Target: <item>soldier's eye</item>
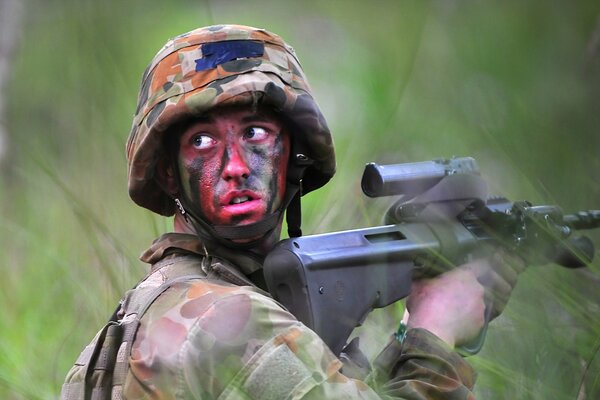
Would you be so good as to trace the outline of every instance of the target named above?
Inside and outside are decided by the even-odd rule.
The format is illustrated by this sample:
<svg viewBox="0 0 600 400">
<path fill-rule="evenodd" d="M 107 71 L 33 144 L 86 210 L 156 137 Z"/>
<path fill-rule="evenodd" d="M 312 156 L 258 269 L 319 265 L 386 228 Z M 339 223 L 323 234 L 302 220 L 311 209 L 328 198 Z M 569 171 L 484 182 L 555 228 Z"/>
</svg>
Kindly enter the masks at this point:
<svg viewBox="0 0 600 400">
<path fill-rule="evenodd" d="M 192 136 L 192 145 L 197 148 L 200 149 L 205 149 L 215 144 L 217 142 L 213 138 L 207 135 L 199 134 Z"/>
<path fill-rule="evenodd" d="M 260 141 L 268 137 L 268 133 L 266 129 L 260 127 L 252 126 L 254 127 L 249 127 L 246 131 L 243 138 L 249 141 Z"/>
</svg>

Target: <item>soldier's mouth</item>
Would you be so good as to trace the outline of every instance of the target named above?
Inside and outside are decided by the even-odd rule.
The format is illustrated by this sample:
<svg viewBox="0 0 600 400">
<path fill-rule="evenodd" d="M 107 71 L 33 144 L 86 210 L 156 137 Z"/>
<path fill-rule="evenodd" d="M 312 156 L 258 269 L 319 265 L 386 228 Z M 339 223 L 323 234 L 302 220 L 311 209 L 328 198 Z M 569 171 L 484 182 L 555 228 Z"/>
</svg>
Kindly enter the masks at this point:
<svg viewBox="0 0 600 400">
<path fill-rule="evenodd" d="M 241 191 L 233 191 L 229 193 L 222 199 L 221 204 L 224 206 L 229 206 L 238 205 L 262 199 L 258 194 L 253 192 L 249 190 L 243 190 Z"/>
<path fill-rule="evenodd" d="M 230 193 L 223 198 L 221 209 L 224 217 L 244 216 L 256 215 L 260 216 L 264 212 L 265 206 L 260 195 L 251 191 L 236 191 Z"/>
</svg>

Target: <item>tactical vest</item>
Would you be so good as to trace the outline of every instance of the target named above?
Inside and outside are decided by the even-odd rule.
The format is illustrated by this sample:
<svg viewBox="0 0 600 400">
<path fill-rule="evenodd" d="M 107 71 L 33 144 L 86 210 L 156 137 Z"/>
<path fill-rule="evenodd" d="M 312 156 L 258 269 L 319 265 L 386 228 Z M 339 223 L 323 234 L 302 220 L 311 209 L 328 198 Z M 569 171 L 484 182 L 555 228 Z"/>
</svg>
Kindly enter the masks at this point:
<svg viewBox="0 0 600 400">
<path fill-rule="evenodd" d="M 182 272 L 187 274 L 173 277 L 157 287 L 142 289 L 137 286 L 126 294 L 115 312 L 108 322 L 96 335 L 90 344 L 86 346 L 69 372 L 62 387 L 61 400 L 111 400 L 122 399 L 122 391 L 129 368 L 129 358 L 134 340 L 142 317 L 148 308 L 163 292 L 176 283 L 196 279 L 204 279 L 207 275 L 193 274 L 194 269 L 182 268 Z M 169 265 L 186 258 L 192 257 L 181 256 L 169 261 Z M 121 308 L 125 310 L 125 314 L 121 319 L 118 312 Z M 197 264 L 198 258 L 194 256 L 195 261 L 186 264 Z"/>
</svg>

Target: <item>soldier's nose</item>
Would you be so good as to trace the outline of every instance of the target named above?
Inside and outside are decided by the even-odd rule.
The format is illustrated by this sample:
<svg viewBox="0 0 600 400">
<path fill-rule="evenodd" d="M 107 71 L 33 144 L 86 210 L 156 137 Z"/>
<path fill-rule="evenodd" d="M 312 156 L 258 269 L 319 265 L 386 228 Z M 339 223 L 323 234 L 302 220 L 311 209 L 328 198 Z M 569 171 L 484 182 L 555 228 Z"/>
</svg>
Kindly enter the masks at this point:
<svg viewBox="0 0 600 400">
<path fill-rule="evenodd" d="M 229 147 L 226 151 L 226 162 L 225 166 L 223 170 L 222 178 L 227 181 L 234 180 L 247 179 L 249 175 L 250 171 L 247 163 L 242 153 L 238 147 L 234 145 Z"/>
</svg>

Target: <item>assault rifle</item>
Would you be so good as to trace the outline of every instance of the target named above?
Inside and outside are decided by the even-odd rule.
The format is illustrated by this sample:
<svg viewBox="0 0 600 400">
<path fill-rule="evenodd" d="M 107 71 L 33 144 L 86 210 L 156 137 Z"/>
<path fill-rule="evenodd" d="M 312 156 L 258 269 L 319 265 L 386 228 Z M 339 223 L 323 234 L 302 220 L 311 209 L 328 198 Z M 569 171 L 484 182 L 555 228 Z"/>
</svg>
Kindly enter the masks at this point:
<svg viewBox="0 0 600 400">
<path fill-rule="evenodd" d="M 600 228 L 600 209 L 564 215 L 558 206 L 534 206 L 526 201 L 512 202 L 502 197 L 488 198 L 487 183 L 481 178 L 475 159 L 466 157 L 404 164 L 385 165 L 367 164 L 360 185 L 368 197 L 402 195 L 388 210 L 382 226 L 286 239 L 280 242 L 268 255 L 264 264 L 264 274 L 270 293 L 301 321 L 317 333 L 338 356 L 354 328 L 360 325 L 373 309 L 387 306 L 409 295 L 412 281 L 417 276 L 437 274 L 464 262 L 486 243 L 503 246 L 523 257 L 529 265 L 558 264 L 568 268 L 578 268 L 592 262 L 595 247 L 589 237 L 573 234 L 574 230 Z M 486 306 L 486 325 L 476 340 L 461 349 L 468 354 L 477 353 L 481 348 L 493 307 Z"/>
</svg>

